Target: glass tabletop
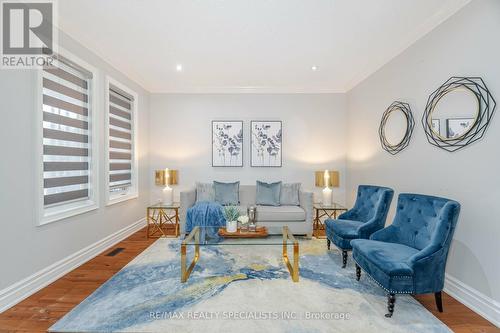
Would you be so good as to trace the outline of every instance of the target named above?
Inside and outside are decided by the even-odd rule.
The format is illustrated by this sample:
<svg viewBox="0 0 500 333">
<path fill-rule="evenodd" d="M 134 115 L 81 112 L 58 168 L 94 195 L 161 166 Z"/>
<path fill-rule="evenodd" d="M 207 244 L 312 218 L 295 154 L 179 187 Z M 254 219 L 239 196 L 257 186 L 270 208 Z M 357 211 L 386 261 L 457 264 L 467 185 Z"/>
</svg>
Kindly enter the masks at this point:
<svg viewBox="0 0 500 333">
<path fill-rule="evenodd" d="M 183 245 L 195 245 L 197 244 L 201 246 L 241 246 L 283 246 L 284 243 L 291 245 L 298 244 L 301 239 L 299 237 L 295 238 L 289 231 L 284 235 L 270 235 L 263 237 L 238 237 L 236 233 L 226 233 L 230 236 L 226 237 L 219 235 L 227 228 L 223 227 L 215 227 L 197 226 L 199 227 L 194 227 L 190 234 L 183 239 L 181 241 Z M 247 231 L 245 235 L 257 234 L 257 232 L 253 232 Z"/>
<path fill-rule="evenodd" d="M 347 208 L 337 203 L 333 203 L 329 205 L 325 205 L 321 203 L 314 203 L 313 206 L 315 209 L 319 209 L 336 210 L 347 210 Z"/>
<path fill-rule="evenodd" d="M 169 209 L 180 208 L 180 203 L 176 202 L 167 205 L 160 202 L 160 203 L 153 204 L 147 207 L 147 208 L 152 209 Z"/>
</svg>

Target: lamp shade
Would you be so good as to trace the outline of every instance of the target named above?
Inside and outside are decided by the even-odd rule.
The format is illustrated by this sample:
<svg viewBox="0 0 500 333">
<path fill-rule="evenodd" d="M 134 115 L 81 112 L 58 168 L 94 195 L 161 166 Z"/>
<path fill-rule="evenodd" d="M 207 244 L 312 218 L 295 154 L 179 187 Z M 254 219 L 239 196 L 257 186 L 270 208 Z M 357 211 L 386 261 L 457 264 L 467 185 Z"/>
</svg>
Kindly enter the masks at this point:
<svg viewBox="0 0 500 333">
<path fill-rule="evenodd" d="M 324 186 L 333 187 L 339 187 L 339 172 L 337 171 L 333 171 L 329 170 L 327 171 L 329 176 L 328 180 L 328 184 L 325 184 L 325 171 L 316 171 L 315 174 L 315 186 L 318 187 L 326 187 Z"/>
<path fill-rule="evenodd" d="M 167 171 L 164 169 L 160 170 L 156 170 L 155 173 L 155 184 L 165 186 L 165 185 L 177 185 L 178 183 L 178 170 L 176 170 L 168 169 L 168 173 L 168 177 L 166 177 L 166 173 Z M 168 184 L 167 183 L 167 178 L 168 180 Z"/>
</svg>

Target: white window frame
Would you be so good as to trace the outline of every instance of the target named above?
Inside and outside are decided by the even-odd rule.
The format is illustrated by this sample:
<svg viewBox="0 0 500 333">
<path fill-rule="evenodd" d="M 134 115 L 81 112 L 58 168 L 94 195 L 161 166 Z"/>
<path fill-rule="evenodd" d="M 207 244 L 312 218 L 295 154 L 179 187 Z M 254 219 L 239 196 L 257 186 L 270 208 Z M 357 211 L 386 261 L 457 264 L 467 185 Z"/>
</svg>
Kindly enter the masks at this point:
<svg viewBox="0 0 500 333">
<path fill-rule="evenodd" d="M 106 206 L 108 206 L 125 201 L 138 198 L 138 157 L 139 153 L 137 140 L 138 136 L 138 111 L 139 113 L 138 102 L 139 98 L 137 93 L 133 90 L 110 76 L 106 74 L 105 83 L 105 163 L 105 188 Z M 111 85 L 116 87 L 133 97 L 131 121 L 132 121 L 132 158 L 131 162 L 132 166 L 131 175 L 131 186 L 124 192 L 114 194 L 110 193 L 109 186 L 109 166 L 110 162 L 109 153 L 109 112 L 110 102 L 109 104 L 110 87 Z"/>
<path fill-rule="evenodd" d="M 35 180 L 36 188 L 35 192 L 38 196 L 35 201 L 36 205 L 37 219 L 38 226 L 44 225 L 94 210 L 99 209 L 99 163 L 100 151 L 99 147 L 100 129 L 99 124 L 101 115 L 98 108 L 100 96 L 98 94 L 99 80 L 98 69 L 74 55 L 65 49 L 59 46 L 57 53 L 92 73 L 92 79 L 90 83 L 89 96 L 91 117 L 89 120 L 89 127 L 91 131 L 89 138 L 91 142 L 90 168 L 89 173 L 90 179 L 89 198 L 86 200 L 81 200 L 46 208 L 44 206 L 44 186 L 43 163 L 43 70 L 39 69 L 35 71 L 35 112 L 35 153 L 36 171 Z"/>
</svg>

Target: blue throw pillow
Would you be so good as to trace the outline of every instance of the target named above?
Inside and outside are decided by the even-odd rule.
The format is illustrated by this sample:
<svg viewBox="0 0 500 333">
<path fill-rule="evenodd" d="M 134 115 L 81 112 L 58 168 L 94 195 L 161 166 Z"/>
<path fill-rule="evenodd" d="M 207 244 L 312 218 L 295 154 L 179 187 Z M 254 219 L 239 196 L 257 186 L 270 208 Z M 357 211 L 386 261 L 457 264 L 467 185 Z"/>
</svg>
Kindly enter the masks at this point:
<svg viewBox="0 0 500 333">
<path fill-rule="evenodd" d="M 223 205 L 239 205 L 239 187 L 240 183 L 239 181 L 232 183 L 226 183 L 213 181 L 215 193 L 215 201 Z"/>
<path fill-rule="evenodd" d="M 301 185 L 300 183 L 284 183 L 281 188 L 280 199 L 280 205 L 295 206 L 299 206 L 300 202 L 299 193 Z"/>
<path fill-rule="evenodd" d="M 279 206 L 280 204 L 281 181 L 273 183 L 268 183 L 257 181 L 256 186 L 256 204 L 258 205 L 275 206 Z"/>
</svg>

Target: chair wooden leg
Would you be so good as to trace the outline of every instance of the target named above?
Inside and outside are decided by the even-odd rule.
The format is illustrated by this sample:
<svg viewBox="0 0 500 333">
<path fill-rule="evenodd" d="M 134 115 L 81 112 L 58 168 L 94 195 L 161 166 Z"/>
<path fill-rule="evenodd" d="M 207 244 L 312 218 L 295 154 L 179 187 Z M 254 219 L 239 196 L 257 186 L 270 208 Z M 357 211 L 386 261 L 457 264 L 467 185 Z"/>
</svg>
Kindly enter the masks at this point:
<svg viewBox="0 0 500 333">
<path fill-rule="evenodd" d="M 392 317 L 394 310 L 394 309 L 396 298 L 394 293 L 390 293 L 388 296 L 388 305 L 387 303 L 388 313 L 384 316 L 388 318 Z"/>
<path fill-rule="evenodd" d="M 327 239 L 327 249 L 330 250 L 331 243 L 329 239 Z"/>
<path fill-rule="evenodd" d="M 355 265 L 356 269 L 356 277 L 357 281 L 360 281 L 361 274 L 361 270 L 360 265 L 359 267 L 356 263 Z"/>
<path fill-rule="evenodd" d="M 342 250 L 342 264 L 343 262 L 342 268 L 345 268 L 347 263 L 347 251 L 343 250 Z"/>
<path fill-rule="evenodd" d="M 442 297 L 442 293 L 441 291 L 439 292 L 434 293 L 436 305 L 439 312 L 443 312 Z"/>
</svg>

